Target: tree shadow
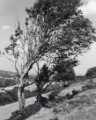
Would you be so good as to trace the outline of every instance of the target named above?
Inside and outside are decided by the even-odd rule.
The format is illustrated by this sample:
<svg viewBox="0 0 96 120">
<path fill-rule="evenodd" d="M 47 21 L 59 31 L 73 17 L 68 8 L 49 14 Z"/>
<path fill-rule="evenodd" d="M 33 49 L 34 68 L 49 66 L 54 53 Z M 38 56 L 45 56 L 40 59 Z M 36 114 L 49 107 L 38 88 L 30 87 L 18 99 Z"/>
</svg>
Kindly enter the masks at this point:
<svg viewBox="0 0 96 120">
<path fill-rule="evenodd" d="M 16 111 L 12 113 L 10 118 L 6 119 L 7 120 L 25 120 L 29 117 L 37 113 L 38 112 L 39 112 L 42 107 L 39 103 L 34 103 L 34 104 L 27 106 L 22 113 L 20 111 Z"/>
</svg>

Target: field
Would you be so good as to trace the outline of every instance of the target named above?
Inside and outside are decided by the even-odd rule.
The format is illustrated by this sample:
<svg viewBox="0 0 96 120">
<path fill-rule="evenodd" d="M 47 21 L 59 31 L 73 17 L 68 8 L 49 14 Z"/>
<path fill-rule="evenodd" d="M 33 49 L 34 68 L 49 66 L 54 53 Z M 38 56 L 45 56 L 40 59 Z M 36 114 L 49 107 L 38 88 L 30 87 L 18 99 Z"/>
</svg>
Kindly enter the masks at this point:
<svg viewBox="0 0 96 120">
<path fill-rule="evenodd" d="M 33 85 L 26 88 L 25 91 L 26 103 L 26 107 L 23 115 L 20 115 L 18 109 L 17 95 L 17 91 L 16 82 L 14 78 L 14 73 L 13 75 L 10 73 L 6 74 L 6 72 L 0 72 L 0 76 L 3 78 L 0 81 L 0 120 L 96 120 L 96 78 L 88 79 L 85 77 L 77 77 L 77 79 L 75 82 L 70 84 L 69 86 L 65 88 L 62 84 L 63 83 L 56 83 L 52 86 L 50 87 L 54 88 L 49 90 L 42 94 L 48 98 L 50 98 L 48 101 L 47 105 L 44 107 L 37 103 L 35 103 L 36 89 L 36 87 L 33 83 Z M 54 95 L 54 97 L 50 96 L 53 95 Z"/>
</svg>

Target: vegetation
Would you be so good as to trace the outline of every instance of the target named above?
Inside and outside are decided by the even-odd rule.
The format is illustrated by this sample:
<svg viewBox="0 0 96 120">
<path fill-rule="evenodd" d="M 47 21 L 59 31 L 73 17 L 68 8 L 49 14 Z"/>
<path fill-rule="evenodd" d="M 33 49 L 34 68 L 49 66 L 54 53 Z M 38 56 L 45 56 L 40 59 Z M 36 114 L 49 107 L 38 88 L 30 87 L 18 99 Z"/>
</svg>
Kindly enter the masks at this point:
<svg viewBox="0 0 96 120">
<path fill-rule="evenodd" d="M 44 35 L 44 38 L 47 44 L 48 47 L 49 45 L 49 51 L 47 57 L 53 61 L 51 61 L 53 64 L 53 71 L 55 74 L 55 80 L 59 81 L 60 80 L 66 81 L 75 79 L 75 75 L 74 72 L 73 67 L 78 65 L 77 56 L 83 52 L 85 52 L 89 49 L 90 45 L 95 39 L 94 32 L 95 32 L 89 20 L 83 16 L 82 12 L 78 9 L 82 3 L 81 2 L 80 0 L 71 1 L 71 0 L 65 1 L 67 0 L 48 0 L 50 1 L 44 0 L 40 0 L 31 8 L 26 9 L 28 15 L 27 20 L 35 19 L 42 30 Z M 49 54 L 53 54 L 53 59 L 52 56 L 51 58 Z M 55 53 L 55 58 L 54 56 Z"/>
<path fill-rule="evenodd" d="M 26 19 L 25 24 L 25 28 L 23 29 L 22 30 L 20 24 L 18 24 L 14 34 L 11 37 L 9 46 L 5 49 L 7 54 L 12 57 L 17 74 L 18 88 L 18 94 L 19 108 L 22 113 L 25 106 L 24 91 L 25 86 L 26 88 L 26 83 L 28 83 L 28 74 L 31 69 L 32 69 L 34 64 L 36 64 L 38 68 L 38 62 L 39 63 L 43 58 L 43 62 L 44 60 L 48 60 L 51 66 L 55 67 L 56 70 L 56 66 L 64 64 L 65 65 L 60 68 L 64 72 L 63 70 L 67 71 L 66 66 L 67 63 L 69 70 L 68 68 L 69 71 L 70 67 L 72 72 L 73 67 L 77 65 L 78 61 L 76 60 L 77 56 L 83 52 L 84 52 L 89 49 L 91 43 L 95 40 L 94 31 L 93 27 L 88 19 L 84 17 L 82 13 L 78 8 L 81 4 L 80 0 L 73 0 L 75 1 L 69 0 L 39 0 L 32 8 L 26 9 L 28 17 Z M 33 81 L 36 83 L 39 94 L 37 95 L 41 96 L 41 90 L 43 86 L 42 84 L 43 84 L 47 83 L 49 75 L 48 74 L 48 70 L 44 65 L 41 71 L 38 69 L 38 77 Z M 58 67 L 58 72 L 60 76 L 62 78 L 58 78 L 58 80 L 63 78 L 68 79 L 68 75 L 62 76 L 64 77 L 61 76 L 63 73 L 60 75 L 59 69 Z M 72 78 L 73 80 L 74 76 L 72 73 Z M 69 63 L 70 60 L 70 65 Z M 42 71 L 43 68 L 43 73 Z"/>
<path fill-rule="evenodd" d="M 96 76 L 96 67 L 95 67 L 88 69 L 86 73 L 86 77 L 89 78 L 95 78 Z"/>
<path fill-rule="evenodd" d="M 11 85 L 16 85 L 16 78 L 15 80 L 16 74 L 12 72 L 4 71 L 0 70 L 0 86 L 1 88 L 6 87 L 13 86 Z"/>
<path fill-rule="evenodd" d="M 41 67 L 40 72 L 38 69 L 38 73 L 36 78 L 35 81 L 37 88 L 37 95 L 38 93 L 37 98 L 37 102 L 40 102 L 40 104 L 42 100 L 40 100 L 44 97 L 41 96 L 42 92 L 44 92 L 44 85 L 49 82 L 50 72 L 48 69 L 48 68 L 45 63 L 42 68 Z M 38 68 L 39 70 L 39 65 Z"/>
<path fill-rule="evenodd" d="M 55 74 L 55 79 L 57 79 L 57 81 L 61 81 L 65 82 L 68 81 L 66 82 L 70 81 L 74 81 L 76 76 L 75 77 L 75 73 L 71 62 L 69 61 L 66 62 L 58 63 L 53 67 L 53 71 L 57 72 L 56 76 Z M 76 62 L 77 62 L 77 61 L 76 60 Z M 75 63 L 75 62 L 74 61 L 74 63 Z"/>
</svg>

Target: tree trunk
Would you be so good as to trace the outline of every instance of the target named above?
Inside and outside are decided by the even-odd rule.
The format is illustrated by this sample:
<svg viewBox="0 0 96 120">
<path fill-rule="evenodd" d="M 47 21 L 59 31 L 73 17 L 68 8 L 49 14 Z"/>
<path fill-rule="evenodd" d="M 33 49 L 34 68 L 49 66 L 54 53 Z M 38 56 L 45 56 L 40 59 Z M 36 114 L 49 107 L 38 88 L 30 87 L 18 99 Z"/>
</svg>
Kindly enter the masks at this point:
<svg viewBox="0 0 96 120">
<path fill-rule="evenodd" d="M 42 94 L 41 89 L 39 84 L 37 84 L 37 102 L 40 103 L 41 103 L 41 101 L 42 95 L 40 94 Z"/>
<path fill-rule="evenodd" d="M 25 106 L 25 102 L 24 89 L 24 85 L 20 85 L 19 87 L 18 85 L 18 97 L 19 107 L 19 111 L 22 112 L 23 112 Z"/>
<path fill-rule="evenodd" d="M 37 91 L 37 101 L 36 102 L 45 107 L 46 105 L 47 102 L 48 104 L 47 98 L 42 96 L 42 90 L 40 86 L 38 86 Z"/>
</svg>

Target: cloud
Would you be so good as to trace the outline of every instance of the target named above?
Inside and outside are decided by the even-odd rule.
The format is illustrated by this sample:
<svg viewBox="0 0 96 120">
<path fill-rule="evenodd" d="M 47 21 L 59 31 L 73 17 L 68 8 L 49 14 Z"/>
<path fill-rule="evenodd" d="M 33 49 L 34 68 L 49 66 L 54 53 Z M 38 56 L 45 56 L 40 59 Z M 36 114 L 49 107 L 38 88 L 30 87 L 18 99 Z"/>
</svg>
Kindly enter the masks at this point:
<svg viewBox="0 0 96 120">
<path fill-rule="evenodd" d="M 86 17 L 91 21 L 94 26 L 96 26 L 96 0 L 82 0 L 83 2 L 83 6 L 80 7 L 80 8 L 82 11 L 85 17 Z"/>
<path fill-rule="evenodd" d="M 2 28 L 2 30 L 9 30 L 10 28 L 10 26 L 8 25 L 3 25 Z"/>
<path fill-rule="evenodd" d="M 84 14 L 89 15 L 94 15 L 95 14 L 96 16 L 96 0 L 86 0 L 86 2 L 81 8 Z"/>
</svg>

